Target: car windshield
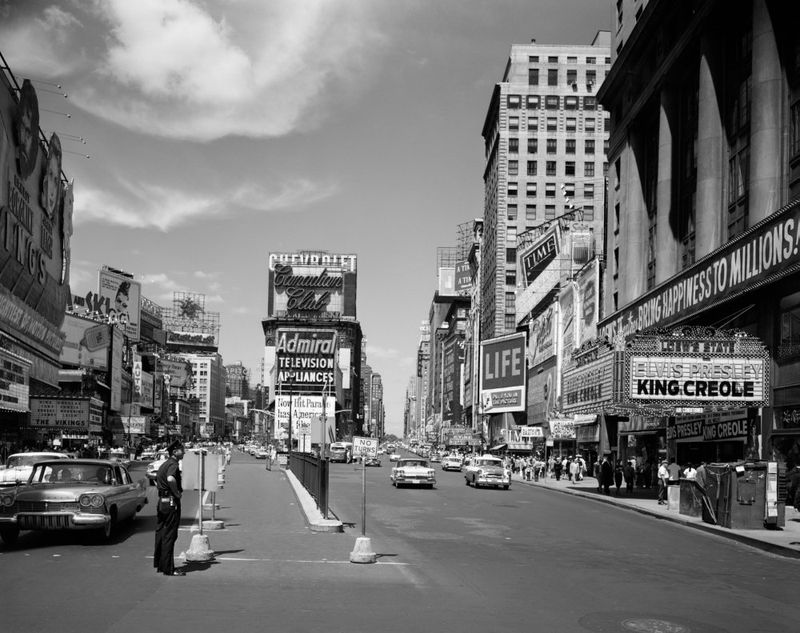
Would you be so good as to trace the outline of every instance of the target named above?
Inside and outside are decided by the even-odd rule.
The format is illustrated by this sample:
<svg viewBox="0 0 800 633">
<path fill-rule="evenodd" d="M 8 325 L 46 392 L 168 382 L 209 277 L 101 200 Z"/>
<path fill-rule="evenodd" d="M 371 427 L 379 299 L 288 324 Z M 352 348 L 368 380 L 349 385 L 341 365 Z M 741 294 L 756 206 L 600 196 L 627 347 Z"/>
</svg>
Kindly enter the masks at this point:
<svg viewBox="0 0 800 633">
<path fill-rule="evenodd" d="M 114 467 L 95 463 L 78 463 L 72 462 L 63 465 L 50 462 L 40 464 L 34 467 L 30 481 L 34 483 L 45 483 L 61 485 L 68 484 L 112 484 Z"/>
<path fill-rule="evenodd" d="M 24 454 L 22 455 L 13 455 L 8 458 L 7 465 L 8 468 L 14 468 L 26 466 L 31 466 L 38 461 L 45 459 L 52 459 L 51 455 Z"/>
<path fill-rule="evenodd" d="M 427 467 L 427 461 L 423 460 L 404 460 L 400 462 L 400 466 L 405 467 Z"/>
<path fill-rule="evenodd" d="M 480 466 L 491 466 L 498 467 L 502 465 L 502 461 L 498 459 L 478 459 L 475 463 Z"/>
</svg>

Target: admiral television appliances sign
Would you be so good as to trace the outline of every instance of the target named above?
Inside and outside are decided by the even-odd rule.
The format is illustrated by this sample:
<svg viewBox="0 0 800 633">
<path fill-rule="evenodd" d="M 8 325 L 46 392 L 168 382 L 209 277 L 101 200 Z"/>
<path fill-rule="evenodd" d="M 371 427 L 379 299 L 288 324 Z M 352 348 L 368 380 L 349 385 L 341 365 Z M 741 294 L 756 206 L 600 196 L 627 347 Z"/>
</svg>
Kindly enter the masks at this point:
<svg viewBox="0 0 800 633">
<path fill-rule="evenodd" d="M 304 386 L 319 390 L 333 386 L 335 374 L 335 358 L 337 337 L 336 330 L 279 328 L 277 332 L 275 348 L 278 371 L 277 382 L 282 389 Z"/>
</svg>

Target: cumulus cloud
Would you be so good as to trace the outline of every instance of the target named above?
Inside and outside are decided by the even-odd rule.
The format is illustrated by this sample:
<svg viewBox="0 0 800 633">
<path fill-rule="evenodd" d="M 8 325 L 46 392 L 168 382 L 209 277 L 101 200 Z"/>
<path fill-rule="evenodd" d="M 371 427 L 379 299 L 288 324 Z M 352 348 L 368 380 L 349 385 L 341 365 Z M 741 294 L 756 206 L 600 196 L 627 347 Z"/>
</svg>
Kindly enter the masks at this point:
<svg viewBox="0 0 800 633">
<path fill-rule="evenodd" d="M 384 40 L 379 30 L 378 4 L 367 0 L 332 2 L 325 0 L 238 0 L 234 2 L 212 3 L 195 0 L 107 0 L 90 3 L 78 2 L 53 6 L 37 14 L 18 16 L 0 28 L 0 37 L 15 54 L 25 70 L 49 77 L 71 73 L 70 100 L 91 113 L 137 132 L 173 138 L 207 141 L 231 135 L 260 137 L 279 136 L 318 123 L 336 97 L 357 95 Z"/>
<path fill-rule="evenodd" d="M 104 189 L 88 186 L 75 193 L 75 225 L 96 222 L 142 229 L 154 228 L 165 232 L 198 219 L 227 217 L 244 209 L 252 211 L 267 212 L 304 209 L 309 204 L 329 197 L 337 191 L 337 186 L 330 184 L 317 184 L 305 179 L 294 179 L 270 187 L 254 184 L 246 184 L 230 190 L 217 190 L 210 194 L 203 194 L 196 191 L 190 192 L 162 185 L 133 183 L 122 180 L 116 182 L 114 189 Z"/>
</svg>

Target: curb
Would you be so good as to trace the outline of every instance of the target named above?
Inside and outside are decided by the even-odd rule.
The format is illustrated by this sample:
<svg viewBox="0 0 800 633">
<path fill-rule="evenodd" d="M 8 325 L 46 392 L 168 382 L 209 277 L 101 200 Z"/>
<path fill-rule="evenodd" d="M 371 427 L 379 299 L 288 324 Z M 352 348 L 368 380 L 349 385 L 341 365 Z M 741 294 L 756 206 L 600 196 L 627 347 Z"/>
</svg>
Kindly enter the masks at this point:
<svg viewBox="0 0 800 633">
<path fill-rule="evenodd" d="M 604 496 L 598 496 L 573 489 L 550 487 L 523 480 L 517 480 L 513 483 L 520 483 L 541 489 L 573 495 L 597 502 L 603 503 L 649 516 L 654 518 L 671 522 L 741 543 L 757 549 L 785 557 L 790 558 L 800 559 L 800 550 L 755 538 L 729 530 L 725 528 L 701 522 L 693 521 L 679 514 L 672 515 L 655 512 L 650 509 L 619 502 L 613 498 Z"/>
<path fill-rule="evenodd" d="M 337 519 L 325 519 L 318 508 L 314 499 L 302 485 L 291 470 L 283 470 L 290 484 L 299 503 L 307 524 L 312 532 L 327 533 L 339 533 L 343 532 L 343 523 Z"/>
</svg>

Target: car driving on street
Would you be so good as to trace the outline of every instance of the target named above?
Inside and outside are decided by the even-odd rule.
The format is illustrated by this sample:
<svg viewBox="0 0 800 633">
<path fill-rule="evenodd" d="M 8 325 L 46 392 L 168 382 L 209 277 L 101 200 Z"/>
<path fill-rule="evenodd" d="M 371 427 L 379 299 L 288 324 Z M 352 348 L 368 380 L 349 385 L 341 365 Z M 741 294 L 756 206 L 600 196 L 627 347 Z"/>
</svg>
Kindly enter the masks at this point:
<svg viewBox="0 0 800 633">
<path fill-rule="evenodd" d="M 434 469 L 429 466 L 427 460 L 416 458 L 400 458 L 393 467 L 390 474 L 390 479 L 393 485 L 397 488 L 404 485 L 425 486 L 430 488 L 434 487 L 436 482 Z"/>
<path fill-rule="evenodd" d="M 466 485 L 477 487 L 485 486 L 490 487 L 501 487 L 507 490 L 510 486 L 511 480 L 511 475 L 509 470 L 504 467 L 503 462 L 500 458 L 490 455 L 484 455 L 473 459 L 463 469 Z"/>
</svg>

